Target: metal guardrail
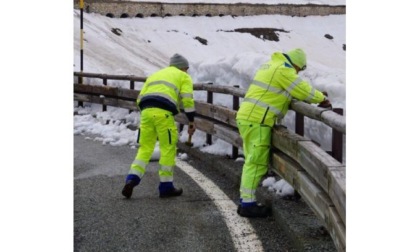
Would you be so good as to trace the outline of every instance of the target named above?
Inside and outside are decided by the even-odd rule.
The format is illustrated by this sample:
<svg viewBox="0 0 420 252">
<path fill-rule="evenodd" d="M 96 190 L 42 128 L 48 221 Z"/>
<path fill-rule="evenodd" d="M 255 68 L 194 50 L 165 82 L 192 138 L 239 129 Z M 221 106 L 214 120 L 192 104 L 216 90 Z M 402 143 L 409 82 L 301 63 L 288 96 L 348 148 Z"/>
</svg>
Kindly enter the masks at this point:
<svg viewBox="0 0 420 252">
<path fill-rule="evenodd" d="M 323 223 L 329 232 L 338 250 L 345 251 L 346 245 L 346 166 L 309 139 L 290 131 L 281 125 L 277 125 L 273 128 L 272 141 L 272 151 L 270 165 L 271 169 L 287 181 L 303 198 Z M 239 106 L 239 98 L 244 97 L 246 90 L 236 87 L 230 87 L 197 82 L 194 86 L 195 91 L 207 91 L 207 102 L 196 101 L 196 128 L 207 133 L 207 141 L 211 141 L 211 136 L 217 137 L 233 145 L 232 156 L 237 155 L 237 148 L 242 148 L 242 141 L 236 126 L 236 111 Z M 74 76 L 76 76 L 81 84 L 84 77 L 103 79 L 104 86 L 80 84 L 74 84 L 74 100 L 79 102 L 86 102 L 118 107 L 134 110 L 138 110 L 135 103 L 139 90 L 134 90 L 134 81 L 144 82 L 147 78 L 141 77 L 98 74 L 74 72 Z M 345 117 L 333 111 L 312 106 L 303 102 L 293 101 L 290 108 L 300 114 L 321 122 L 330 127 L 339 135 L 345 134 L 346 128 Z M 213 93 L 220 93 L 233 96 L 233 108 L 228 108 L 212 104 Z M 130 89 L 106 86 L 109 79 L 130 81 Z M 178 114 L 175 118 L 181 125 L 189 123 L 184 114 Z"/>
</svg>

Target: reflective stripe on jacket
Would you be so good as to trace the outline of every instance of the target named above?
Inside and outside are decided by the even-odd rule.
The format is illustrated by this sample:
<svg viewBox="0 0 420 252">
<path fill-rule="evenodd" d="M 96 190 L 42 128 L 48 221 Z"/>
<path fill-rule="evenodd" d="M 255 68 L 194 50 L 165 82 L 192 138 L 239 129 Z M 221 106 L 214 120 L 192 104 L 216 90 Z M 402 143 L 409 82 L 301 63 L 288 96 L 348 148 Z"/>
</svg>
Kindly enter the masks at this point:
<svg viewBox="0 0 420 252">
<path fill-rule="evenodd" d="M 324 95 L 319 91 L 314 88 L 307 82 L 301 79 L 289 61 L 282 53 L 277 52 L 272 54 L 271 60 L 262 65 L 257 72 L 243 100 L 237 113 L 236 119 L 246 120 L 270 126 L 273 126 L 277 118 L 281 119 L 286 115 L 292 98 L 310 103 L 318 103 L 324 100 Z"/>
<path fill-rule="evenodd" d="M 141 90 L 137 99 L 137 105 L 141 104 L 142 100 L 153 99 L 163 101 L 163 103 L 170 107 L 168 110 L 176 114 L 178 113 L 181 105 L 186 113 L 193 112 L 195 111 L 193 95 L 193 83 L 190 75 L 173 66 L 169 66 L 149 76 Z"/>
</svg>

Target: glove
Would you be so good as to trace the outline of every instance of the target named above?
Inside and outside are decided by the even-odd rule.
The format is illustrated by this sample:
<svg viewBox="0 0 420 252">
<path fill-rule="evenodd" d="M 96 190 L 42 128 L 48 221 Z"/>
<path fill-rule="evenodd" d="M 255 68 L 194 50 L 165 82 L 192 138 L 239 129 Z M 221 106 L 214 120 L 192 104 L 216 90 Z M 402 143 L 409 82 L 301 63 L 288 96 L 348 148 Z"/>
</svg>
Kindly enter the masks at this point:
<svg viewBox="0 0 420 252">
<path fill-rule="evenodd" d="M 325 97 L 324 101 L 323 101 L 320 103 L 319 103 L 318 107 L 332 109 L 332 106 L 330 102 L 327 97 L 328 97 L 328 93 L 325 91 L 321 92 L 323 93 Z"/>
<path fill-rule="evenodd" d="M 190 122 L 189 125 L 188 129 L 188 133 L 189 135 L 193 135 L 196 129 L 195 126 L 194 122 Z"/>
<path fill-rule="evenodd" d="M 320 103 L 319 103 L 318 107 L 332 109 L 332 106 L 329 100 L 327 99 L 325 99 L 325 100 Z"/>
</svg>

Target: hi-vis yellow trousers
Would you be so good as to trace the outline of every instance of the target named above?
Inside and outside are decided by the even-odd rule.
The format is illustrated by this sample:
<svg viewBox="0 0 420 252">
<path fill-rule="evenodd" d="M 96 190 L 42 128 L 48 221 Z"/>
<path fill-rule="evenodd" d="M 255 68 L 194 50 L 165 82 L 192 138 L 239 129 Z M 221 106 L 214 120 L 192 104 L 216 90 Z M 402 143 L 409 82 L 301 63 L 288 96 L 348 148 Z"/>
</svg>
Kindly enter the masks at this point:
<svg viewBox="0 0 420 252">
<path fill-rule="evenodd" d="M 171 112 L 158 108 L 146 108 L 141 112 L 139 149 L 130 169 L 129 174 L 133 174 L 142 178 L 146 171 L 146 167 L 153 153 L 157 139 L 158 139 L 160 148 L 160 158 L 159 162 L 160 166 L 159 171 L 160 182 L 173 182 L 173 170 L 175 165 L 176 147 L 178 140 L 178 133 L 174 118 Z"/>
<path fill-rule="evenodd" d="M 240 191 L 241 203 L 251 203 L 256 202 L 255 192 L 261 179 L 268 170 L 269 157 L 271 142 L 271 132 L 272 128 L 268 126 L 244 120 L 237 120 L 237 125 L 243 141 L 243 150 L 245 158 L 245 162 L 243 167 L 241 180 Z"/>
</svg>

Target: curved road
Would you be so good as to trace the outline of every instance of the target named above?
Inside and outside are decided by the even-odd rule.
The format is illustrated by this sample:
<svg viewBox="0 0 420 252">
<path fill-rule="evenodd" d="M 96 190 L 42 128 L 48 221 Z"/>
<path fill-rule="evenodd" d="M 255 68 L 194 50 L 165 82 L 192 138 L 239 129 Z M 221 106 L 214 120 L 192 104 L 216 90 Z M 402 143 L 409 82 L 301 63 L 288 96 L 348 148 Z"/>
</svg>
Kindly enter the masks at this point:
<svg viewBox="0 0 420 252">
<path fill-rule="evenodd" d="M 136 187 L 130 200 L 125 199 L 121 194 L 126 174 L 137 150 L 126 146 L 115 147 L 78 135 L 74 135 L 74 251 L 145 251 L 149 252 L 160 251 L 296 251 L 288 238 L 275 222 L 274 217 L 263 219 L 250 219 L 239 217 L 236 213 L 236 201 L 238 197 L 238 187 L 227 175 L 200 165 L 200 161 L 190 158 L 186 161 L 178 161 L 175 170 L 175 186 L 184 188 L 184 193 L 180 197 L 164 199 L 158 197 L 158 188 L 157 162 L 151 162 L 140 185 Z"/>
</svg>

